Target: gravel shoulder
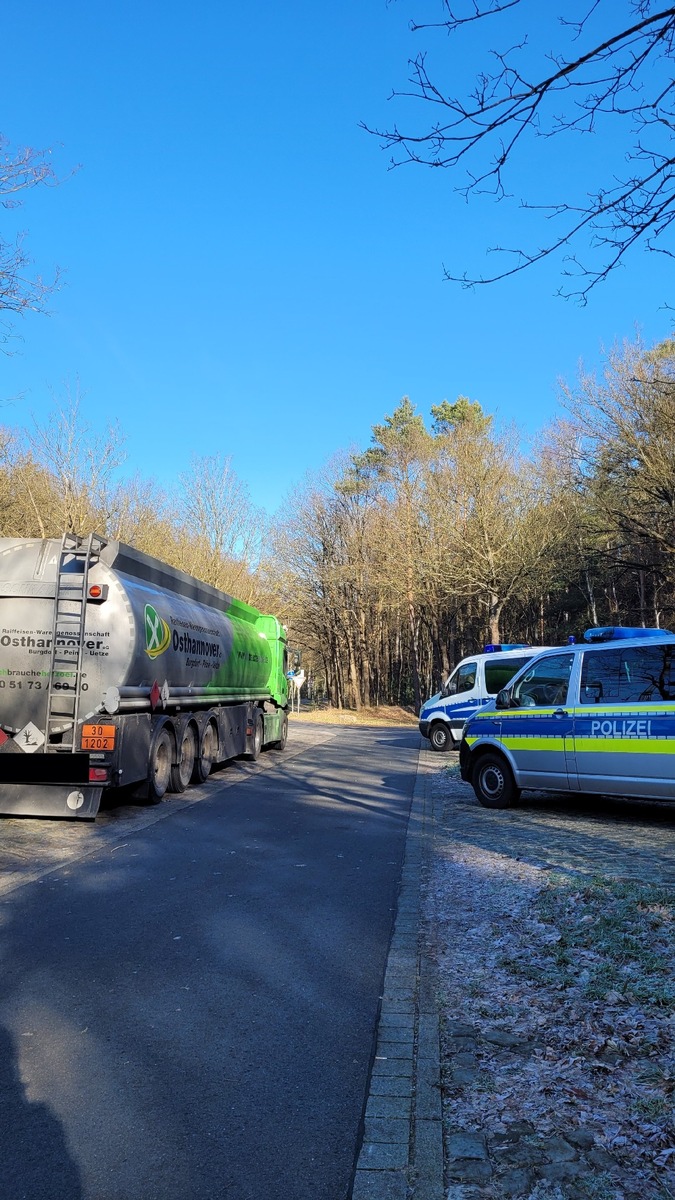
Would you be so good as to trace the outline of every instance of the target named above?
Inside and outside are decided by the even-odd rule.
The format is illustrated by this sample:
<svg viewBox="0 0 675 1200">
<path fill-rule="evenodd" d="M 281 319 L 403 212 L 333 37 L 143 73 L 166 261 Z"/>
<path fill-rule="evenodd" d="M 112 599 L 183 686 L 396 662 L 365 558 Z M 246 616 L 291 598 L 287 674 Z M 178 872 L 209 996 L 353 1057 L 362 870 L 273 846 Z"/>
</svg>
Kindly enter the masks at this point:
<svg viewBox="0 0 675 1200">
<path fill-rule="evenodd" d="M 506 1200 L 507 1196 L 536 1200 L 672 1200 L 675 1194 L 675 807 L 532 794 L 512 811 L 494 812 L 481 808 L 449 755 L 434 771 L 432 782 L 435 819 L 434 848 L 425 894 L 425 946 L 438 972 L 442 1035 L 442 1096 L 447 1200 Z"/>
</svg>

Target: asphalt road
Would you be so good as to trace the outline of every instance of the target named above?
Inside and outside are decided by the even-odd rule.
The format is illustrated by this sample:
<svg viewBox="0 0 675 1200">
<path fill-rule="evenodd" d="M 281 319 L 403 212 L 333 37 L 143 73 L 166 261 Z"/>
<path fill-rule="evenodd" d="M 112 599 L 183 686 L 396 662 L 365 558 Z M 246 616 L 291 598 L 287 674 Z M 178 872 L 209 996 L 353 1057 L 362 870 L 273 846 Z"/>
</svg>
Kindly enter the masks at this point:
<svg viewBox="0 0 675 1200">
<path fill-rule="evenodd" d="M 0 897 L 0 1197 L 8 1200 L 345 1200 L 350 1186 L 376 1026 L 378 1003 L 395 908 L 419 743 L 417 731 L 340 729 L 320 743 L 264 759 L 245 775 L 209 780 L 193 804 L 154 811 L 149 824 L 144 809 L 103 816 L 101 826 L 62 826 L 34 821 L 0 823 L 30 867 L 30 844 L 55 843 L 54 863 L 46 862 Z M 59 850 L 59 837 L 67 841 L 67 862 Z"/>
</svg>

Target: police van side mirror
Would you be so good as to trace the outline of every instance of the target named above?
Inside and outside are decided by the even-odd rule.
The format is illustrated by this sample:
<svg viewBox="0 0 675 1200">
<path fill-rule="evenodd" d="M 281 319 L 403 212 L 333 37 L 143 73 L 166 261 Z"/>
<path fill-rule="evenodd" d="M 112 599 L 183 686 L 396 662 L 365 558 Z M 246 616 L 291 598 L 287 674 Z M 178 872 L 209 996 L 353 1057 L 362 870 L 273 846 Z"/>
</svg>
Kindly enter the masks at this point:
<svg viewBox="0 0 675 1200">
<path fill-rule="evenodd" d="M 510 689 L 506 688 L 499 691 L 496 697 L 496 709 L 507 709 L 511 707 L 511 694 Z"/>
</svg>

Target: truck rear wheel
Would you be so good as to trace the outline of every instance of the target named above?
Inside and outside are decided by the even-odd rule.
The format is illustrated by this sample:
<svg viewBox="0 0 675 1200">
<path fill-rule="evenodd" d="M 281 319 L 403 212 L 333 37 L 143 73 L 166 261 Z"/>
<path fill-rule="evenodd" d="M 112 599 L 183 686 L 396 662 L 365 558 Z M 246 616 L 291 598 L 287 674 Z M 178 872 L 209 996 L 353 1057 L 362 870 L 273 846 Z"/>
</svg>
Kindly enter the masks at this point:
<svg viewBox="0 0 675 1200">
<path fill-rule="evenodd" d="M 280 734 L 280 738 L 276 741 L 272 743 L 272 747 L 281 750 L 285 749 L 288 733 L 288 715 L 283 716 Z"/>
<path fill-rule="evenodd" d="M 160 803 L 169 785 L 171 775 L 172 745 L 171 736 L 166 728 L 162 728 L 156 737 L 150 754 L 149 765 L 147 804 L 152 805 Z"/>
<path fill-rule="evenodd" d="M 172 792 L 184 793 L 190 782 L 195 764 L 196 752 L 196 738 L 194 728 L 190 725 L 186 725 L 178 749 L 178 762 L 171 766 L 170 788 Z"/>
<path fill-rule="evenodd" d="M 200 752 L 196 755 L 191 782 L 195 784 L 201 784 L 207 779 L 211 772 L 214 763 L 217 759 L 218 749 L 218 737 L 216 728 L 210 721 L 202 733 Z"/>
</svg>

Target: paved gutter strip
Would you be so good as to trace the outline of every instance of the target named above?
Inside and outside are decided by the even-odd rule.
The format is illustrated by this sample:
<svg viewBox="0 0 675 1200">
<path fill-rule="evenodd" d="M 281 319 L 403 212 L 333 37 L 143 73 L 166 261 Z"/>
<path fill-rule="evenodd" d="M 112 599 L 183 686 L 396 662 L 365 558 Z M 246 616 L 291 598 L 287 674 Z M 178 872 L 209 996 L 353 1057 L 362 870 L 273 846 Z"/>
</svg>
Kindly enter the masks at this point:
<svg viewBox="0 0 675 1200">
<path fill-rule="evenodd" d="M 443 1200 L 443 1146 L 440 1077 L 439 1019 L 436 984 L 432 965 L 422 952 L 421 928 L 421 888 L 433 836 L 433 821 L 430 776 L 438 764 L 430 752 L 421 748 L 411 808 L 395 926 L 386 967 L 375 1055 L 366 1107 L 364 1137 L 356 1168 L 351 1200 Z"/>
</svg>

